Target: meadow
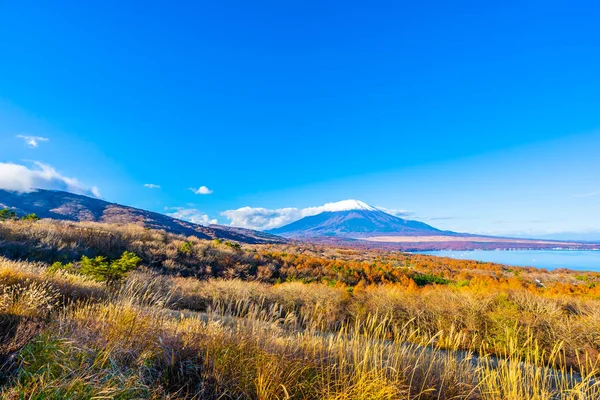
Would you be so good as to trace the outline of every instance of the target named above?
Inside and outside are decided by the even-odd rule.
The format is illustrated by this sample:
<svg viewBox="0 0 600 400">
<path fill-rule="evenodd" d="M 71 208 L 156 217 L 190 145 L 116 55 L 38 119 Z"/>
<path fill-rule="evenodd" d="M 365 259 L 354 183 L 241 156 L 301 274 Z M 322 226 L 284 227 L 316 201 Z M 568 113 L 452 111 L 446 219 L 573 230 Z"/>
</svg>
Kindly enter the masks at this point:
<svg viewBox="0 0 600 400">
<path fill-rule="evenodd" d="M 600 398 L 600 274 L 563 270 L 549 271 L 378 250 L 369 251 L 295 243 L 280 245 L 246 245 L 224 241 L 204 241 L 134 226 L 46 221 L 3 221 L 0 227 L 0 397 L 8 399 L 140 399 L 593 399 Z"/>
</svg>

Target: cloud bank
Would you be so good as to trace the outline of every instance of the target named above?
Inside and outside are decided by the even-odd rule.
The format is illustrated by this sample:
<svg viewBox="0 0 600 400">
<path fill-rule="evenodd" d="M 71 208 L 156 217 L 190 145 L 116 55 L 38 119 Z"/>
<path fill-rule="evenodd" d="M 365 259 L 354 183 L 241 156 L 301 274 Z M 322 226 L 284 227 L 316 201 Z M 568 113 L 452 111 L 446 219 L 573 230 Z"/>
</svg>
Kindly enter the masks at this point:
<svg viewBox="0 0 600 400">
<path fill-rule="evenodd" d="M 20 135 L 16 135 L 17 138 L 24 140 L 24 141 L 28 147 L 32 148 L 36 148 L 38 147 L 40 142 L 45 141 L 49 141 L 49 139 L 44 137 L 23 135 L 21 133 Z"/>
<path fill-rule="evenodd" d="M 273 209 L 244 207 L 234 210 L 228 210 L 220 213 L 231 221 L 229 225 L 257 230 L 267 230 L 277 228 L 293 222 L 305 217 L 319 214 L 326 211 L 339 211 L 359 208 L 370 207 L 363 203 L 355 200 L 345 200 L 340 202 L 328 203 L 322 206 L 303 208 L 287 208 Z M 398 210 L 375 207 L 378 209 L 390 214 L 400 217 L 405 217 L 413 214 L 403 210 Z"/>
<path fill-rule="evenodd" d="M 57 172 L 52 166 L 38 162 L 34 162 L 31 168 L 26 166 L 12 163 L 0 163 L 0 189 L 24 193 L 35 191 L 37 189 L 41 189 L 60 190 L 78 194 L 100 198 L 101 197 L 97 187 L 87 187 L 80 183 L 77 179 L 64 176 Z"/>
<path fill-rule="evenodd" d="M 167 207 L 166 210 L 171 210 L 172 212 L 166 214 L 172 217 L 198 224 L 203 225 L 218 224 L 218 219 L 212 219 L 206 214 L 194 208 L 172 207 Z"/>
</svg>

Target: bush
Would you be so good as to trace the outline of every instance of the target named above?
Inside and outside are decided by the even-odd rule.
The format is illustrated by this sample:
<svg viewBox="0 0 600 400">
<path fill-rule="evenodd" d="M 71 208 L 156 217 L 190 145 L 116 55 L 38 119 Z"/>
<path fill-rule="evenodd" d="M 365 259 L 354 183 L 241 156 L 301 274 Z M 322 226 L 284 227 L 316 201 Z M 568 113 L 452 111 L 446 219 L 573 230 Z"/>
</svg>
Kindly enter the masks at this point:
<svg viewBox="0 0 600 400">
<path fill-rule="evenodd" d="M 135 270 L 141 261 L 141 258 L 131 252 L 125 251 L 121 257 L 121 258 L 109 262 L 104 256 L 99 256 L 92 258 L 84 256 L 82 257 L 80 262 L 81 264 L 80 273 L 90 277 L 98 281 L 114 282 L 119 280 L 126 276 L 128 272 Z"/>
<path fill-rule="evenodd" d="M 239 243 L 230 241 L 226 241 L 224 244 L 229 247 L 236 249 L 241 249 L 241 245 Z"/>
<path fill-rule="evenodd" d="M 26 215 L 21 218 L 22 220 L 31 221 L 38 221 L 40 219 L 35 213 L 31 213 Z"/>
<path fill-rule="evenodd" d="M 64 264 L 58 261 L 56 262 L 55 262 L 48 268 L 48 272 L 53 273 L 59 271 L 63 271 L 71 273 L 75 272 L 75 267 L 74 269 L 73 263 L 68 263 Z"/>
<path fill-rule="evenodd" d="M 427 274 L 417 274 L 412 278 L 418 286 L 424 286 L 426 285 L 435 283 L 436 284 L 449 284 L 451 281 L 441 277 L 435 275 Z"/>
<path fill-rule="evenodd" d="M 3 220 L 16 219 L 17 216 L 15 212 L 7 208 L 5 208 L 0 210 L 0 220 Z"/>
<path fill-rule="evenodd" d="M 189 241 L 186 241 L 179 246 L 178 251 L 181 254 L 191 254 L 193 250 L 193 243 Z"/>
</svg>

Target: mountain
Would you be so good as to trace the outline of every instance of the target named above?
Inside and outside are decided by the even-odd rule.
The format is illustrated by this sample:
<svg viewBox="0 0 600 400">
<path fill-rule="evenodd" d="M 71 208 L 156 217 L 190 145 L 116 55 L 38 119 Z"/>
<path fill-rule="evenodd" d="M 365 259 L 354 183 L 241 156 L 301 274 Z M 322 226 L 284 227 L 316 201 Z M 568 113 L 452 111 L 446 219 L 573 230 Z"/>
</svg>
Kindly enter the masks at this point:
<svg viewBox="0 0 600 400">
<path fill-rule="evenodd" d="M 290 238 L 329 237 L 362 238 L 380 236 L 438 236 L 453 235 L 452 232 L 442 231 L 422 222 L 404 219 L 391 215 L 377 208 L 368 205 L 361 201 L 355 200 L 347 200 L 328 204 L 324 211 L 319 214 L 305 217 L 297 221 L 281 227 L 266 232 Z"/>
<path fill-rule="evenodd" d="M 20 215 L 34 213 L 41 218 L 76 221 L 89 221 L 120 224 L 142 224 L 148 228 L 164 230 L 171 233 L 193 236 L 203 239 L 213 239 L 217 238 L 237 241 L 245 243 L 281 243 L 286 241 L 281 238 L 267 233 L 239 228 L 233 228 L 217 225 L 204 226 L 181 220 L 158 213 L 108 202 L 103 200 L 61 191 L 39 189 L 39 190 L 27 193 L 19 193 L 0 189 L 0 208 L 11 208 Z"/>
<path fill-rule="evenodd" d="M 486 249 L 490 250 L 507 249 L 600 249 L 600 244 L 565 241 L 537 239 L 507 238 L 443 231 L 422 222 L 400 218 L 357 200 L 347 200 L 335 203 L 330 203 L 312 212 L 320 211 L 319 214 L 308 216 L 282 227 L 266 231 L 269 233 L 292 239 L 296 239 L 337 246 L 350 246 L 356 248 L 381 248 L 408 251 L 456 250 L 469 250 Z"/>
</svg>

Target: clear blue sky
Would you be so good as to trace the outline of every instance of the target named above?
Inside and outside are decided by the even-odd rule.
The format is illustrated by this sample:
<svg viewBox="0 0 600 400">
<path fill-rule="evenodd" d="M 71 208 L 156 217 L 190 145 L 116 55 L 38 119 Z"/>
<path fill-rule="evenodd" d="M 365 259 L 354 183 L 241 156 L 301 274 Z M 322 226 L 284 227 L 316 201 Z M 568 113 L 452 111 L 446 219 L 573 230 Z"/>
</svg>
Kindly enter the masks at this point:
<svg viewBox="0 0 600 400">
<path fill-rule="evenodd" d="M 409 211 L 413 216 L 445 229 L 492 233 L 600 232 L 600 56 L 599 3 L 591 1 L 413 2 L 284 1 L 262 2 L 128 2 L 2 2 L 0 13 L 0 163 L 22 164 L 31 170 L 40 170 L 33 160 L 55 168 L 56 174 L 78 179 L 82 187 L 97 186 L 104 199 L 163 212 L 180 212 L 231 223 L 221 212 L 248 206 L 275 210 L 288 207 L 302 208 L 354 197 L 374 205 Z M 47 138 L 33 147 L 17 135 Z M 212 194 L 194 194 L 190 189 L 206 186 Z M 143 186 L 149 183 L 161 186 L 152 190 Z"/>
</svg>

